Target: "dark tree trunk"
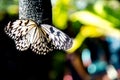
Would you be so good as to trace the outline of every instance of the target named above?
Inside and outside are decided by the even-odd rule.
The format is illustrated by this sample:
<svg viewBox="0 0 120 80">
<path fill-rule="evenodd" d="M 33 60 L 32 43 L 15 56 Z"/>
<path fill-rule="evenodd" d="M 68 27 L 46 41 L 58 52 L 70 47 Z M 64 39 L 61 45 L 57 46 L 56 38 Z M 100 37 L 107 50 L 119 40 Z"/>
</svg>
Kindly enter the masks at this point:
<svg viewBox="0 0 120 80">
<path fill-rule="evenodd" d="M 50 70 L 51 64 L 51 56 L 49 55 L 44 56 L 40 55 L 36 55 L 35 53 L 30 50 L 29 50 L 24 53 L 28 55 L 25 57 L 21 56 L 23 57 L 20 57 L 20 63 L 22 64 L 18 64 L 23 67 L 23 70 L 20 66 L 19 68 L 23 71 L 19 74 L 24 74 L 23 76 L 27 74 L 26 78 L 32 78 L 34 80 L 49 80 L 48 75 Z M 19 0 L 19 19 L 30 19 L 35 21 L 40 26 L 41 23 L 51 24 L 52 22 L 52 9 L 50 0 Z"/>
<path fill-rule="evenodd" d="M 33 20 L 39 24 L 43 23 L 50 24 L 51 24 L 52 20 L 52 11 L 51 7 L 52 9 L 51 5 L 50 0 L 19 0 L 19 19 L 32 19 Z"/>
</svg>

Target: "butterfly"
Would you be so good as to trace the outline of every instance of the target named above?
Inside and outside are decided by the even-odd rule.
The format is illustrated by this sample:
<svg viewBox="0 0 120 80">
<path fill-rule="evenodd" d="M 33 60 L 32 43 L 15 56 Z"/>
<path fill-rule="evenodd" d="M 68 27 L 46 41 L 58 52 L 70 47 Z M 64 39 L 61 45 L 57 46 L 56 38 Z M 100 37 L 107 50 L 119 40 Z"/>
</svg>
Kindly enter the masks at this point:
<svg viewBox="0 0 120 80">
<path fill-rule="evenodd" d="M 57 50 L 66 50 L 70 48 L 71 48 L 72 44 L 72 39 L 67 35 L 58 29 L 50 25 L 46 24 L 41 24 L 39 27 L 37 23 L 32 20 L 17 20 L 13 22 L 9 22 L 7 26 L 4 29 L 5 33 L 14 40 L 14 41 L 16 45 L 16 49 L 17 49 L 21 51 L 27 50 L 29 48 L 34 52 L 38 54 L 42 54 L 46 55 L 45 54 L 56 49 Z"/>
</svg>

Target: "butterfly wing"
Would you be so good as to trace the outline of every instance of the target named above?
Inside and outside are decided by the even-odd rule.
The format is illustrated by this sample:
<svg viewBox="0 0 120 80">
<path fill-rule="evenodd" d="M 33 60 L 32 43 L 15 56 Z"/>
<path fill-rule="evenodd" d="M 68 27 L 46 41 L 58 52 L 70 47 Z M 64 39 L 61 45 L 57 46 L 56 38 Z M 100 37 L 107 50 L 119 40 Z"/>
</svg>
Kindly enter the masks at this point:
<svg viewBox="0 0 120 80">
<path fill-rule="evenodd" d="M 38 54 L 44 54 L 44 55 L 50 51 L 54 50 L 52 49 L 53 48 L 48 45 L 48 42 L 45 37 L 45 36 L 41 30 L 42 29 L 37 27 L 37 29 L 36 29 L 34 34 L 31 36 L 33 36 L 32 40 L 34 41 L 31 41 L 31 47 L 32 51 L 36 52 Z"/>
<path fill-rule="evenodd" d="M 21 51 L 27 50 L 30 47 L 32 50 L 33 51 L 39 54 L 45 54 L 54 49 L 58 49 L 62 50 L 61 49 L 65 50 L 70 48 L 72 45 L 72 39 L 61 31 L 57 29 L 52 26 L 46 24 L 42 24 L 41 27 L 38 27 L 38 26 L 34 21 L 30 20 L 16 20 L 16 21 L 12 23 L 10 21 L 7 26 L 6 28 L 5 26 L 5 30 L 6 34 L 7 34 L 13 39 L 14 39 L 16 46 L 17 49 Z"/>
<path fill-rule="evenodd" d="M 17 49 L 21 51 L 27 50 L 29 47 L 31 43 L 32 38 L 31 40 L 32 35 L 31 35 L 33 31 L 34 33 L 34 30 L 36 27 L 37 26 L 36 23 L 30 20 L 16 20 L 16 21 L 12 23 L 13 22 L 9 22 L 7 26 L 6 26 L 4 30 L 5 30 L 6 34 L 7 34 L 13 39 L 14 39 L 16 46 Z"/>
<path fill-rule="evenodd" d="M 25 37 L 27 36 L 22 36 L 22 37 L 16 40 L 14 40 L 16 45 L 16 48 L 21 51 L 27 50 L 29 48 L 30 44 L 29 38 Z"/>
<path fill-rule="evenodd" d="M 48 38 L 50 38 L 47 40 L 51 41 L 51 43 L 54 47 L 54 49 L 65 50 L 69 49 L 72 45 L 72 39 L 67 35 L 61 31 L 54 27 L 50 25 L 46 24 L 41 24 L 41 26 L 42 30 L 43 30 L 48 34 Z"/>
<path fill-rule="evenodd" d="M 7 35 L 8 34 L 12 39 L 16 40 L 20 38 L 20 37 L 26 35 L 34 26 L 38 26 L 35 24 L 36 23 L 30 20 L 16 20 L 16 21 L 12 23 L 13 22 L 9 22 L 8 24 L 4 29 Z"/>
<path fill-rule="evenodd" d="M 44 35 L 45 32 L 42 31 L 41 28 L 38 28 L 37 24 L 31 20 L 16 20 L 16 21 L 12 23 L 13 22 L 9 22 L 7 26 L 6 26 L 4 30 L 5 30 L 6 34 L 7 34 L 13 39 L 14 39 L 16 46 L 17 49 L 21 51 L 27 50 L 29 47 L 33 50 L 31 51 L 33 51 L 39 54 L 44 54 L 48 53 L 48 52 L 53 50 L 53 47 L 49 45 L 49 44 L 45 37 L 45 33 Z"/>
</svg>

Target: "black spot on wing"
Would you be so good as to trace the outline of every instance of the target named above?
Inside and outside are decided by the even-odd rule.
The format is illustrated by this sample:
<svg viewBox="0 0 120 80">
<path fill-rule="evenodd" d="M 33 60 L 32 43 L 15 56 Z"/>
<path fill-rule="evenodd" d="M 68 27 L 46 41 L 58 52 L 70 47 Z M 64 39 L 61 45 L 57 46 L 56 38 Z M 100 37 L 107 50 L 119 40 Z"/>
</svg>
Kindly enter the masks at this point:
<svg viewBox="0 0 120 80">
<path fill-rule="evenodd" d="M 26 33 L 28 31 L 28 27 L 25 31 Z"/>
<path fill-rule="evenodd" d="M 20 20 L 19 26 L 21 26 L 22 23 L 24 23 Z"/>
<path fill-rule="evenodd" d="M 50 29 L 51 33 L 54 33 L 55 32 L 51 26 Z"/>
<path fill-rule="evenodd" d="M 25 23 L 25 27 L 29 22 L 29 20 L 28 19 Z"/>
<path fill-rule="evenodd" d="M 60 32 L 58 30 L 57 35 L 58 36 L 60 36 Z"/>
</svg>

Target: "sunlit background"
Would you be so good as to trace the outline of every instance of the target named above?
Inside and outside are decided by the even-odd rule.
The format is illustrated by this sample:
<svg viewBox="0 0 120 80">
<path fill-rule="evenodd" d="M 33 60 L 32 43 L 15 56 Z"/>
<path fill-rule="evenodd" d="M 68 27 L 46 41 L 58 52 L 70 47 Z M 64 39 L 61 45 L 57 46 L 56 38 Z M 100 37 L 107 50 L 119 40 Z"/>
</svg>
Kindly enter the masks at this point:
<svg viewBox="0 0 120 80">
<path fill-rule="evenodd" d="M 49 73 L 49 79 L 52 80 L 58 80 L 59 75 L 64 80 L 116 80 L 120 79 L 120 1 L 118 0 L 51 0 L 52 4 L 52 16 L 53 24 L 67 34 L 72 38 L 73 38 L 73 45 L 71 49 L 70 49 L 65 53 L 58 52 L 58 54 L 54 55 L 52 63 L 52 68 Z M 2 27 L 6 26 L 9 21 L 18 19 L 18 0 L 0 0 L 0 27 Z"/>
</svg>

